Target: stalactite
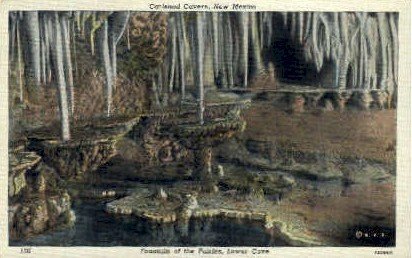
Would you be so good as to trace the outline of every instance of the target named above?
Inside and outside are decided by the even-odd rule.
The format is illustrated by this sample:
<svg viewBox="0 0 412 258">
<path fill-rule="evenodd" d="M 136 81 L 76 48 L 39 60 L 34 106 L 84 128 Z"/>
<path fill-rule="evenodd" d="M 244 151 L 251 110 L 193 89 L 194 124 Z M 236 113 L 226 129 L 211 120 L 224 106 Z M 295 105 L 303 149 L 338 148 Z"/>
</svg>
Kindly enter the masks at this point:
<svg viewBox="0 0 412 258">
<path fill-rule="evenodd" d="M 308 38 L 311 31 L 312 18 L 313 14 L 312 12 L 308 12 L 306 18 L 306 22 L 304 35 L 304 39 L 307 40 L 307 38 Z"/>
<path fill-rule="evenodd" d="M 159 67 L 158 76 L 158 84 L 159 92 L 162 93 L 163 93 L 164 84 L 165 78 L 164 79 L 165 73 L 164 74 L 165 69 L 164 68 L 165 66 L 164 65 Z M 162 95 L 162 99 L 164 99 L 163 94 Z"/>
<path fill-rule="evenodd" d="M 388 64 L 388 68 L 387 83 L 387 87 L 386 89 L 391 92 L 393 92 L 394 85 L 393 80 L 393 62 L 392 49 L 391 42 L 389 41 L 386 47 Z"/>
<path fill-rule="evenodd" d="M 52 13 L 53 36 L 51 44 L 51 51 L 55 66 L 56 79 L 58 84 L 59 104 L 60 117 L 61 127 L 61 138 L 64 142 L 70 140 L 69 114 L 69 110 L 67 100 L 67 93 L 63 61 L 63 43 L 62 34 L 59 16 L 57 12 Z"/>
<path fill-rule="evenodd" d="M 359 63 L 357 58 L 359 55 L 359 49 L 357 46 L 357 42 L 359 42 L 358 37 L 359 39 L 359 27 L 356 27 L 354 33 L 352 33 L 350 41 L 350 60 L 351 58 L 350 64 L 352 68 L 352 70 L 351 85 L 352 88 L 358 88 L 357 81 L 359 70 Z"/>
<path fill-rule="evenodd" d="M 170 58 L 171 58 L 170 62 L 171 62 L 170 66 L 169 79 L 169 92 L 173 92 L 174 82 L 177 53 L 176 46 L 176 24 L 175 17 L 173 17 L 169 19 L 170 31 L 169 42 L 170 40 L 170 48 L 169 48 L 171 52 Z"/>
<path fill-rule="evenodd" d="M 90 20 L 91 20 L 90 40 L 90 44 L 92 56 L 93 55 L 95 54 L 95 34 L 97 30 L 101 27 L 103 21 L 103 23 L 104 23 L 103 19 L 98 16 L 100 15 L 96 12 L 92 12 Z"/>
<path fill-rule="evenodd" d="M 273 20 L 272 13 L 270 12 L 265 12 L 263 13 L 265 26 L 266 29 L 264 35 L 266 35 L 266 39 L 265 44 L 266 47 L 270 47 L 270 46 L 272 43 L 273 25 Z"/>
<path fill-rule="evenodd" d="M 100 58 L 103 64 L 104 69 L 106 77 L 105 99 L 106 101 L 106 115 L 108 118 L 111 114 L 112 99 L 113 85 L 113 79 L 111 65 L 109 49 L 108 34 L 108 20 L 104 21 L 102 26 L 99 30 L 99 31 L 98 35 L 101 48 L 99 52 Z"/>
<path fill-rule="evenodd" d="M 10 12 L 9 15 L 9 34 L 10 32 L 9 39 L 9 61 L 12 62 L 14 61 L 15 53 L 15 49 L 16 49 L 15 45 L 16 37 L 16 26 L 18 17 L 16 12 Z"/>
<path fill-rule="evenodd" d="M 65 70 L 66 84 L 68 90 L 68 94 L 69 110 L 70 115 L 73 115 L 74 111 L 74 94 L 73 71 L 71 57 L 72 57 L 69 31 L 70 31 L 68 27 L 69 23 L 69 19 L 68 18 L 70 14 L 65 12 L 60 15 L 60 23 L 62 35 L 63 51 L 63 62 Z"/>
<path fill-rule="evenodd" d="M 81 29 L 82 17 L 82 13 L 84 12 L 80 11 L 74 11 L 75 20 L 75 24 L 77 27 L 77 31 L 78 33 L 82 33 Z"/>
<path fill-rule="evenodd" d="M 218 38 L 219 38 L 218 42 L 219 46 L 218 49 L 219 53 L 218 58 L 218 67 L 219 67 L 217 76 L 218 80 L 218 83 L 220 87 L 221 87 L 228 84 L 227 83 L 226 79 L 227 79 L 224 62 L 225 58 L 225 43 L 226 37 L 224 33 L 223 26 L 219 26 L 218 29 Z M 219 24 L 223 24 L 224 15 L 226 15 L 222 13 L 218 13 L 218 22 Z"/>
<path fill-rule="evenodd" d="M 298 32 L 297 36 L 299 43 L 302 44 L 303 42 L 303 36 L 304 20 L 304 14 L 303 12 L 299 12 L 298 15 L 298 20 L 297 24 L 298 27 L 297 34 Z"/>
<path fill-rule="evenodd" d="M 365 88 L 365 82 L 367 67 L 367 63 L 365 60 L 365 55 L 367 54 L 365 51 L 365 40 L 366 42 L 365 35 L 365 30 L 367 14 L 365 13 L 356 13 L 359 29 L 359 39 L 358 43 L 359 53 L 358 59 L 359 65 L 359 74 L 357 83 L 359 88 Z"/>
<path fill-rule="evenodd" d="M 212 15 L 212 23 L 213 51 L 213 66 L 214 72 L 215 84 L 219 84 L 216 82 L 218 81 L 219 73 L 219 64 L 220 66 L 219 57 L 219 32 L 218 34 L 219 26 L 219 22 L 218 15 L 220 15 L 216 12 L 214 12 L 210 15 Z"/>
<path fill-rule="evenodd" d="M 312 44 L 311 48 L 313 48 L 313 52 L 312 50 L 314 62 L 318 73 L 323 65 L 323 60 L 324 58 L 322 49 L 319 49 L 318 45 L 318 37 L 319 39 L 318 28 L 319 16 L 320 14 L 319 13 L 315 13 L 313 16 L 312 27 L 311 40 L 312 38 L 311 43 Z"/>
<path fill-rule="evenodd" d="M 114 12 L 110 14 L 108 18 L 109 34 L 110 55 L 113 86 L 116 90 L 117 70 L 117 45 L 124 33 L 130 16 L 130 11 L 121 11 L 119 12 Z"/>
<path fill-rule="evenodd" d="M 40 55 L 41 59 L 40 62 L 41 68 L 40 66 L 41 72 L 41 82 L 42 84 L 46 84 L 47 83 L 46 72 L 46 54 L 45 33 L 43 25 L 43 20 L 42 15 L 39 15 L 39 26 L 40 46 Z"/>
<path fill-rule="evenodd" d="M 126 35 L 127 39 L 126 37 L 127 43 L 127 48 L 130 52 L 131 48 L 130 39 L 130 26 L 127 26 L 127 33 Z"/>
<path fill-rule="evenodd" d="M 174 68 L 174 80 L 173 78 L 174 91 L 178 91 L 176 90 L 179 89 L 180 81 L 180 68 L 178 48 L 178 41 L 177 34 L 175 40 L 176 48 L 176 52 L 175 57 L 176 61 L 175 62 L 176 64 Z M 175 28 L 176 30 L 176 35 L 177 33 L 177 28 Z"/>
<path fill-rule="evenodd" d="M 386 17 L 385 13 L 377 13 L 378 24 L 379 36 L 379 51 L 381 56 L 380 57 L 379 73 L 380 77 L 379 82 L 379 88 L 384 90 L 387 86 L 388 74 L 388 60 L 386 47 L 387 45 L 387 38 L 386 21 Z"/>
<path fill-rule="evenodd" d="M 238 79 L 239 79 L 240 70 L 239 67 L 240 49 L 240 44 L 237 43 L 240 41 L 239 31 L 235 29 L 232 29 L 233 33 L 233 42 L 237 42 L 233 45 L 233 67 L 234 81 L 234 85 L 241 85 L 241 84 Z"/>
<path fill-rule="evenodd" d="M 330 24 L 326 15 L 327 14 L 321 13 L 319 17 L 319 21 L 320 23 L 319 27 L 321 28 L 320 33 L 320 44 L 318 44 L 318 47 L 323 48 L 324 54 L 324 56 L 328 59 L 332 58 L 331 57 L 331 39 Z"/>
<path fill-rule="evenodd" d="M 71 33 L 71 37 L 72 41 L 71 44 L 73 48 L 73 52 L 74 66 L 75 76 L 78 77 L 78 70 L 77 55 L 76 38 L 76 33 L 74 21 L 70 23 Z"/>
<path fill-rule="evenodd" d="M 289 13 L 287 12 L 282 12 L 281 14 L 283 18 L 283 23 L 284 27 L 287 27 L 288 23 L 288 17 Z"/>
<path fill-rule="evenodd" d="M 23 73 L 22 54 L 21 36 L 20 29 L 20 20 L 19 18 L 17 19 L 16 30 L 17 50 L 17 59 L 18 65 L 19 91 L 19 98 L 21 103 L 23 103 L 24 99 L 23 92 Z"/>
<path fill-rule="evenodd" d="M 340 65 L 339 67 L 340 58 L 343 52 L 343 46 L 341 42 L 341 37 L 339 23 L 339 15 L 336 11 L 332 15 L 332 20 L 333 26 L 332 24 L 331 47 L 331 58 L 333 66 L 333 78 L 332 87 L 334 88 L 338 88 L 339 86 L 339 81 Z"/>
<path fill-rule="evenodd" d="M 396 88 L 398 69 L 398 36 L 396 14 L 373 14 L 357 12 L 337 13 L 303 12 L 284 12 L 277 15 L 269 12 L 242 12 L 236 13 L 214 12 L 198 16 L 187 13 L 171 13 L 169 21 L 167 41 L 168 47 L 167 56 L 162 55 L 159 59 L 161 70 L 157 73 L 163 78 L 156 82 L 160 101 L 165 102 L 168 98 L 168 93 L 174 91 L 178 86 L 183 100 L 185 96 L 186 81 L 193 81 L 197 87 L 198 73 L 198 60 L 187 61 L 198 56 L 197 49 L 191 49 L 195 41 L 190 40 L 188 47 L 185 32 L 200 21 L 202 32 L 195 30 L 191 37 L 203 36 L 201 59 L 203 65 L 212 63 L 214 82 L 217 87 L 247 86 L 270 60 L 271 52 L 278 47 L 273 43 L 283 36 L 295 48 L 303 50 L 304 61 L 319 75 L 319 86 L 343 89 L 350 87 L 362 89 L 371 89 L 378 88 L 392 91 Z M 124 32 L 126 36 L 125 45 L 133 51 L 133 47 L 129 46 L 137 36 L 133 34 L 134 27 L 129 28 L 127 24 L 129 12 L 74 12 L 73 20 L 69 21 L 63 12 L 59 17 L 63 42 L 63 58 L 70 105 L 73 79 L 70 75 L 71 66 L 77 67 L 77 59 L 71 64 L 70 58 L 76 58 L 77 54 L 69 51 L 76 51 L 77 36 L 84 32 L 84 21 L 88 22 L 86 31 L 92 51 L 105 51 L 104 43 L 95 47 L 94 32 L 100 33 L 103 24 L 107 23 L 109 64 L 106 68 L 106 61 L 102 62 L 106 76 L 111 76 L 105 88 L 107 91 L 110 83 L 115 90 L 117 63 L 116 45 Z M 39 61 L 41 83 L 50 83 L 50 73 L 55 79 L 54 64 L 49 59 L 50 46 L 48 38 L 50 30 L 43 18 L 43 13 L 38 12 L 39 36 Z M 332 77 L 323 76 L 330 68 L 333 72 Z M 19 27 L 28 36 L 30 31 L 25 27 Z M 24 54 L 30 55 L 31 47 L 26 47 Z M 12 22 L 9 30 L 17 32 Z M 19 43 L 33 44 L 25 39 Z M 23 22 L 27 25 L 27 13 Z M 11 52 L 11 60 L 17 54 Z M 103 43 L 98 33 L 99 40 L 95 42 Z M 207 74 L 203 80 L 210 80 Z M 196 73 L 191 77 L 190 72 Z"/>
<path fill-rule="evenodd" d="M 85 12 L 81 12 L 81 22 L 80 27 L 82 39 L 86 37 L 86 21 L 90 19 L 94 19 L 95 13 L 96 12 L 91 12 L 83 11 Z"/>
<path fill-rule="evenodd" d="M 117 52 L 116 43 L 114 38 L 111 32 L 110 27 L 110 22 L 109 24 L 108 37 L 109 51 L 110 63 L 111 69 L 112 75 L 111 73 L 113 84 L 113 90 L 117 89 L 116 88 L 117 62 Z"/>
<path fill-rule="evenodd" d="M 204 39 L 203 34 L 204 36 L 204 25 L 203 14 L 197 11 L 195 19 L 195 56 L 196 76 L 195 80 L 198 90 L 199 120 L 200 125 L 204 124 L 204 94 L 203 67 L 203 63 Z"/>
<path fill-rule="evenodd" d="M 45 49 L 45 69 L 44 73 L 46 74 L 45 83 L 46 84 L 50 83 L 51 77 L 51 69 L 50 50 L 50 42 L 49 38 L 51 33 L 48 28 L 47 24 L 47 20 L 45 17 L 45 13 L 42 18 L 41 24 L 43 27 L 43 37 Z"/>
<path fill-rule="evenodd" d="M 290 31 L 291 38 L 294 39 L 296 38 L 296 14 L 297 13 L 294 12 L 290 13 L 291 18 L 289 31 Z"/>
<path fill-rule="evenodd" d="M 339 19 L 341 35 L 342 48 L 343 48 L 342 54 L 339 59 L 339 81 L 338 85 L 339 89 L 345 89 L 347 84 L 347 73 L 349 65 L 349 49 L 348 28 L 348 22 L 347 13 L 339 13 Z"/>
<path fill-rule="evenodd" d="M 52 19 L 47 16 L 46 15 L 47 19 L 45 21 L 46 29 L 49 40 L 49 44 L 48 42 L 49 47 L 50 59 L 49 66 L 50 68 L 48 76 L 48 82 L 49 84 L 53 81 L 51 80 L 54 79 L 52 75 L 57 73 L 55 71 L 56 67 L 54 63 L 53 59 L 51 55 L 51 49 L 53 48 L 52 43 L 51 37 L 53 37 L 54 30 L 53 27 Z"/>
<path fill-rule="evenodd" d="M 252 12 L 250 12 L 249 21 L 250 19 L 250 27 L 249 25 L 250 31 L 250 42 L 252 49 L 254 70 L 253 68 L 253 76 L 255 76 L 259 74 L 263 70 L 262 55 L 260 47 L 258 32 L 258 26 L 257 22 L 256 13 Z M 225 36 L 228 37 L 228 35 Z"/>
<path fill-rule="evenodd" d="M 181 99 L 185 99 L 186 74 L 185 71 L 185 53 L 186 45 L 184 21 L 184 17 L 182 13 L 178 13 L 177 16 L 177 25 L 178 43 L 179 41 L 178 47 L 179 53 L 180 73 L 180 79 Z"/>
<path fill-rule="evenodd" d="M 155 101 L 157 107 L 160 107 L 160 101 L 159 97 L 157 84 L 156 80 L 154 76 L 152 76 L 152 91 L 154 95 Z"/>
<path fill-rule="evenodd" d="M 230 14 L 225 14 L 225 25 L 226 33 L 225 31 L 226 39 L 226 47 L 225 49 L 226 53 L 225 58 L 227 73 L 227 83 L 229 88 L 232 88 L 234 84 L 233 71 L 233 59 L 232 61 L 233 55 L 233 48 L 232 29 L 231 25 Z"/>
<path fill-rule="evenodd" d="M 339 58 L 341 52 L 342 47 L 340 30 L 339 23 L 339 14 L 336 12 L 335 11 L 332 15 L 332 19 L 331 42 L 331 59 L 335 61 Z"/>
<path fill-rule="evenodd" d="M 390 13 L 389 16 L 389 22 L 391 35 L 392 43 L 393 66 L 393 71 L 392 71 L 395 84 L 395 87 L 397 87 L 398 74 L 398 70 L 399 50 L 399 46 L 398 33 L 396 25 L 395 17 L 396 13 Z"/>
<path fill-rule="evenodd" d="M 377 44 L 376 39 L 378 36 L 378 32 L 376 21 L 376 19 L 372 17 L 368 17 L 366 23 L 367 23 L 366 30 L 366 41 L 368 56 L 368 67 L 367 74 L 368 72 L 369 89 L 376 89 L 377 85 L 377 77 L 376 72 L 377 56 L 376 49 Z"/>
<path fill-rule="evenodd" d="M 242 86 L 246 88 L 248 84 L 248 57 L 249 59 L 248 52 L 248 43 L 249 35 L 248 37 L 249 25 L 249 14 L 243 12 L 239 14 L 240 28 L 240 38 L 241 42 L 240 55 L 240 60 L 239 60 L 242 77 L 243 77 Z"/>
<path fill-rule="evenodd" d="M 263 49 L 265 40 L 264 39 L 264 20 L 263 13 L 261 12 L 259 12 L 256 14 L 258 18 L 259 29 L 258 33 L 260 37 L 260 41 L 259 39 L 260 45 L 260 49 Z"/>
<path fill-rule="evenodd" d="M 23 27 L 24 32 L 25 54 L 25 68 L 26 78 L 30 84 L 34 84 L 36 86 L 40 86 L 41 82 L 40 53 L 40 43 L 39 26 L 38 11 L 25 11 L 23 17 Z"/>
</svg>

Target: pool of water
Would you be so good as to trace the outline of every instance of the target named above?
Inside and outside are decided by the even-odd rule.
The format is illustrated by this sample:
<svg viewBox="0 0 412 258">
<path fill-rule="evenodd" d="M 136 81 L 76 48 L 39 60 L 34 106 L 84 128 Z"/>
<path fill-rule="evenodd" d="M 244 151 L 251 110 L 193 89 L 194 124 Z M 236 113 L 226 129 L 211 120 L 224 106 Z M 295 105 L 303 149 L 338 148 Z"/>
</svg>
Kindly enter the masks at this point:
<svg viewBox="0 0 412 258">
<path fill-rule="evenodd" d="M 75 202 L 73 206 L 76 216 L 76 221 L 73 227 L 47 232 L 43 234 L 17 241 L 11 241 L 10 246 L 284 246 L 287 244 L 280 239 L 273 238 L 259 226 L 239 221 L 217 219 L 205 221 L 191 221 L 183 227 L 171 224 L 169 225 L 149 225 L 148 223 L 129 216 L 113 216 L 104 212 L 104 202 Z"/>
</svg>

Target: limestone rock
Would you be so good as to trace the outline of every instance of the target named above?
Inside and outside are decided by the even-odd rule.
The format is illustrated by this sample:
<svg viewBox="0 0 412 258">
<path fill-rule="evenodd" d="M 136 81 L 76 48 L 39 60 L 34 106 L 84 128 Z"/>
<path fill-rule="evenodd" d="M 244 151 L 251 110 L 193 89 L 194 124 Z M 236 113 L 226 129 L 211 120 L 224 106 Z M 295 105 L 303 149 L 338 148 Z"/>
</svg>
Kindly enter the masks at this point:
<svg viewBox="0 0 412 258">
<path fill-rule="evenodd" d="M 387 92 L 381 91 L 374 91 L 372 92 L 371 93 L 372 103 L 371 105 L 376 108 L 378 109 L 382 109 L 386 107 L 384 106 L 387 106 L 388 102 L 388 98 L 389 94 Z"/>
<path fill-rule="evenodd" d="M 187 209 L 191 210 L 195 209 L 199 207 L 196 195 L 188 194 L 185 197 L 186 201 L 185 199 L 184 207 Z"/>
<path fill-rule="evenodd" d="M 327 111 L 333 111 L 334 109 L 334 107 L 332 101 L 330 99 L 326 99 L 324 105 L 324 110 Z"/>
<path fill-rule="evenodd" d="M 304 109 L 305 104 L 305 100 L 303 96 L 299 94 L 298 95 L 292 96 L 291 99 L 291 111 L 294 113 L 300 113 L 304 112 L 305 108 Z"/>
<path fill-rule="evenodd" d="M 27 184 L 25 176 L 25 171 L 20 171 L 22 172 L 15 173 L 9 176 L 9 197 L 11 197 L 17 195 L 25 188 Z"/>
<path fill-rule="evenodd" d="M 46 191 L 46 180 L 43 174 L 44 173 L 41 173 L 37 176 L 35 186 L 36 191 L 42 193 Z"/>
<path fill-rule="evenodd" d="M 218 175 L 220 178 L 224 177 L 224 169 L 222 165 L 218 165 Z"/>
<path fill-rule="evenodd" d="M 159 187 L 161 188 L 157 191 L 156 196 L 156 198 L 165 200 L 166 198 L 167 200 L 168 196 L 166 192 L 164 191 L 163 187 Z"/>
<path fill-rule="evenodd" d="M 116 154 L 116 150 L 115 145 L 117 141 L 117 138 L 112 138 L 108 139 L 93 139 L 76 142 L 63 143 L 55 141 L 40 141 L 33 145 L 33 148 L 44 154 L 44 159 L 45 163 L 54 168 L 61 177 L 66 178 L 80 178 L 88 171 L 96 170 L 99 166 L 106 162 Z"/>
</svg>

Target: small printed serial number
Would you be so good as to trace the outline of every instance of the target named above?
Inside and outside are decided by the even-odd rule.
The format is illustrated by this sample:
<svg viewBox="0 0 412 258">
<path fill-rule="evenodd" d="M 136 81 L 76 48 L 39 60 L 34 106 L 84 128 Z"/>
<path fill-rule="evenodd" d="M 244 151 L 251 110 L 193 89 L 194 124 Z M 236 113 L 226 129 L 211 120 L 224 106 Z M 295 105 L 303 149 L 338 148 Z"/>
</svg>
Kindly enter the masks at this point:
<svg viewBox="0 0 412 258">
<path fill-rule="evenodd" d="M 20 251 L 21 254 L 30 254 L 31 252 L 31 248 L 21 248 Z"/>
<path fill-rule="evenodd" d="M 378 255 L 392 255 L 393 253 L 393 251 L 391 250 L 383 250 L 379 251 L 375 251 L 375 254 Z"/>
</svg>

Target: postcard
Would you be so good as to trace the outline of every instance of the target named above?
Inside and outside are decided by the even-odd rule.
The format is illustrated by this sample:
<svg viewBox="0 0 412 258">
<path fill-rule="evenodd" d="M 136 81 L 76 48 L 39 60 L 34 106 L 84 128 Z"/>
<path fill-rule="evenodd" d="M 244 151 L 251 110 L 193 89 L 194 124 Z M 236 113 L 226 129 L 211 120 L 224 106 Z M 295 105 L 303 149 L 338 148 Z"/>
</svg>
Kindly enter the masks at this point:
<svg viewBox="0 0 412 258">
<path fill-rule="evenodd" d="M 1 6 L 1 43 L 0 47 L 2 156 L 0 160 L 1 172 L 1 257 L 378 257 L 410 257 L 410 121 L 411 117 L 410 64 L 410 1 L 288 1 L 152 1 L 77 1 L 35 1 L 2 1 Z"/>
</svg>

